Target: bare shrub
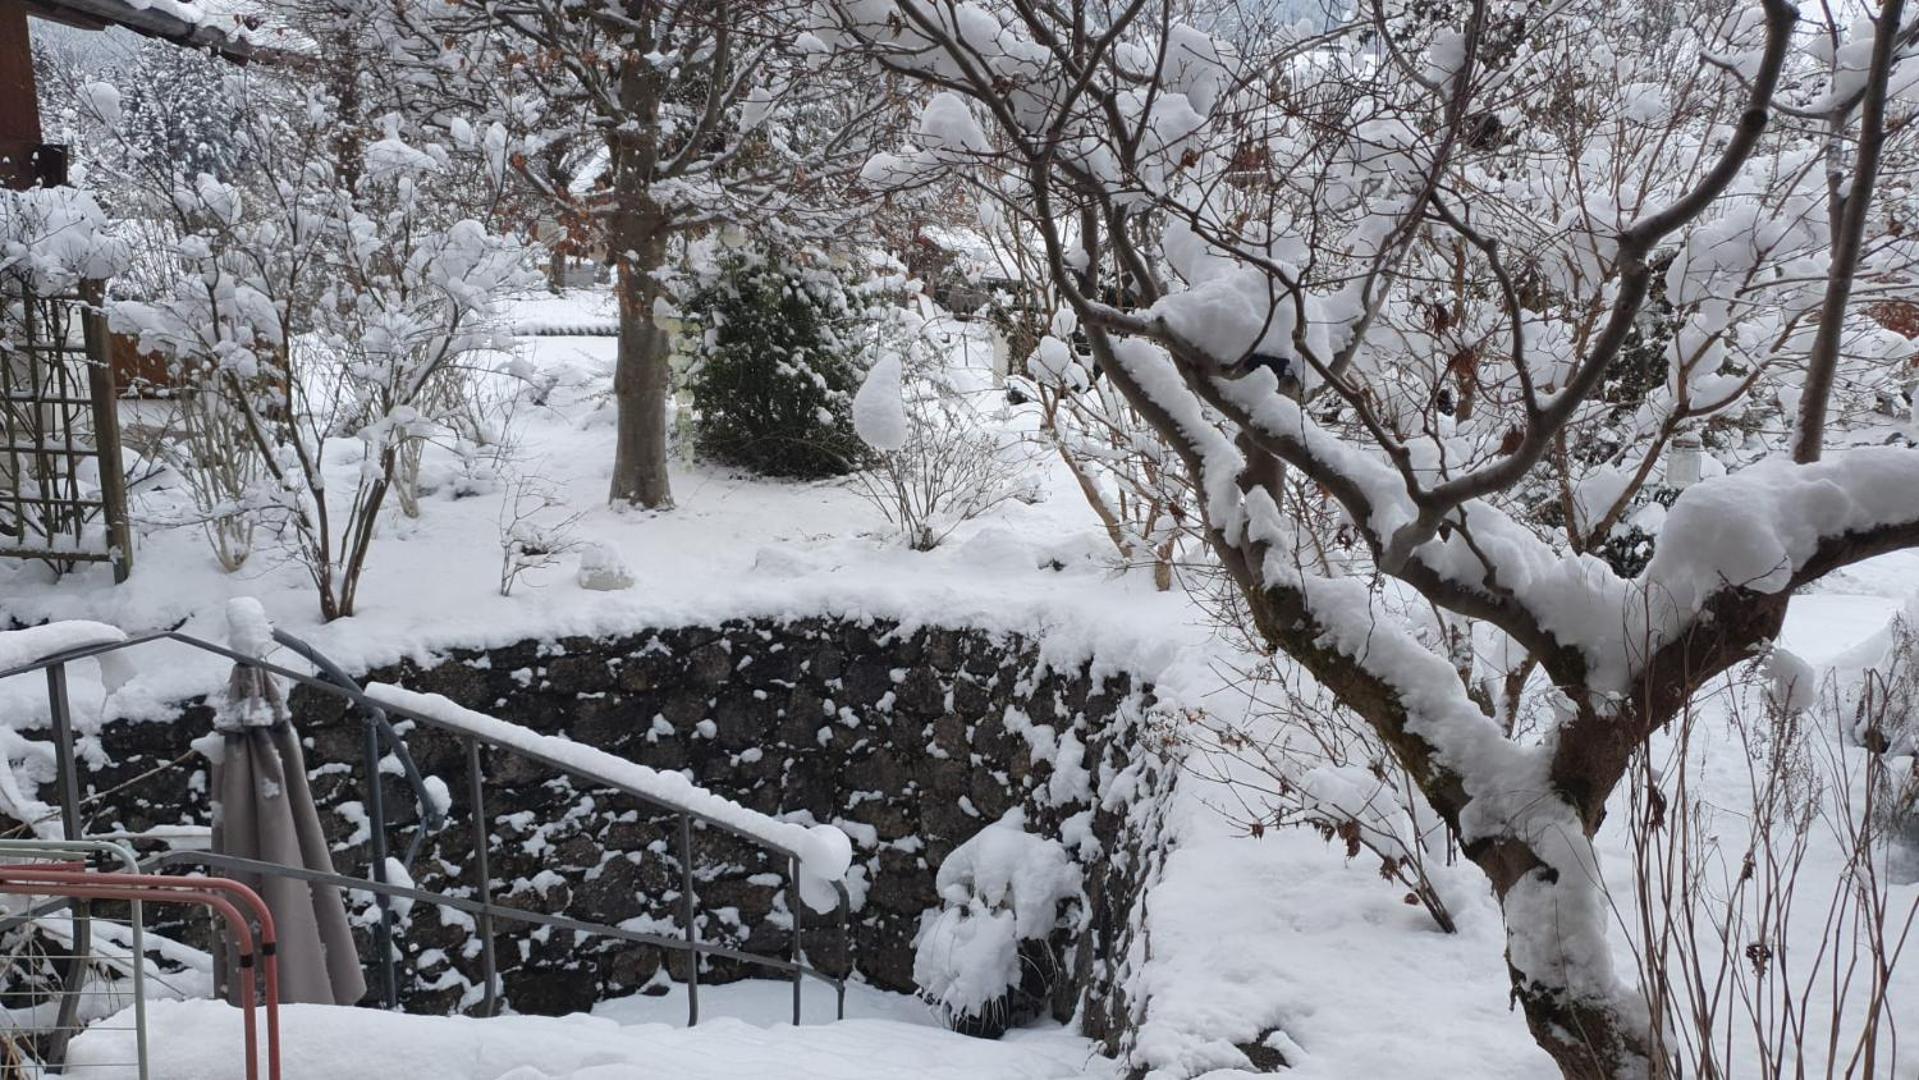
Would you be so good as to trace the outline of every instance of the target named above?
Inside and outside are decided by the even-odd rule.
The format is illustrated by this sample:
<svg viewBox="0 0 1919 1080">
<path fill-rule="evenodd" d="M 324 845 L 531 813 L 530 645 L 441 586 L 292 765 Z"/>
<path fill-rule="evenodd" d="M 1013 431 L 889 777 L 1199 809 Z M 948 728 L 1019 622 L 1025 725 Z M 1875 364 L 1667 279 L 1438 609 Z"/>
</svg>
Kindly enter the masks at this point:
<svg viewBox="0 0 1919 1080">
<path fill-rule="evenodd" d="M 1024 446 L 1000 429 L 979 405 L 980 395 L 963 385 L 945 365 L 943 346 L 924 324 L 903 332 L 891 347 L 901 350 L 905 439 L 898 449 L 876 452 L 869 467 L 855 475 L 854 489 L 881 512 L 916 551 L 928 551 L 940 545 L 958 526 L 1029 492 Z"/>
<path fill-rule="evenodd" d="M 1888 999 L 1892 976 L 1919 911 L 1919 899 L 1895 883 L 1896 829 L 1911 811 L 1911 758 L 1846 739 L 1845 730 L 1883 731 L 1911 721 L 1892 711 L 1916 686 L 1910 664 L 1879 666 L 1849 688 L 1830 675 L 1816 684 L 1804 665 L 1781 659 L 1754 662 L 1714 697 L 1695 702 L 1676 719 L 1669 742 L 1638 755 L 1626 798 L 1632 896 L 1612 896 L 1632 943 L 1657 1077 L 1877 1077 L 1897 1074 L 1897 1013 Z M 1705 776 L 1726 767 L 1725 753 L 1744 774 L 1744 797 L 1724 802 L 1708 797 Z M 1723 709 L 1725 728 L 1701 722 L 1711 709 Z"/>
<path fill-rule="evenodd" d="M 515 481 L 508 496 L 503 500 L 499 522 L 500 547 L 503 551 L 498 594 L 508 597 L 523 574 L 556 566 L 563 557 L 581 546 L 574 530 L 583 514 L 578 511 L 568 512 L 568 505 L 543 479 L 522 476 Z"/>
</svg>

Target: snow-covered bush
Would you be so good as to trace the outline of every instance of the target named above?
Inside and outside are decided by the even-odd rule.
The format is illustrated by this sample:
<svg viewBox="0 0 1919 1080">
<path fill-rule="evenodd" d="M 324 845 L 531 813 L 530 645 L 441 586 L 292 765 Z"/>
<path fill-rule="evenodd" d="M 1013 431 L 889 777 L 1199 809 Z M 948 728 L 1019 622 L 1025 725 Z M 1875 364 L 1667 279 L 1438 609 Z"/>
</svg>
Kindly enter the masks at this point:
<svg viewBox="0 0 1919 1080">
<path fill-rule="evenodd" d="M 1077 929 L 1084 912 L 1081 874 L 1061 843 L 1027 832 L 1023 813 L 1015 809 L 955 849 L 940 866 L 936 880 L 943 907 L 924 914 L 917 942 L 913 976 L 922 996 L 937 1007 L 944 1021 L 957 1032 L 991 1038 L 1043 1012 L 1056 971 L 1055 933 Z"/>
<path fill-rule="evenodd" d="M 311 573 L 325 619 L 351 615 L 388 495 L 412 483 L 423 443 L 471 433 L 471 385 L 498 353 L 491 305 L 498 296 L 532 279 L 521 245 L 478 221 L 507 179 L 504 129 L 481 133 L 455 124 L 447 140 L 387 116 L 365 142 L 341 136 L 361 120 L 318 91 L 300 93 L 291 103 L 232 78 L 232 137 L 245 146 L 252 179 L 243 186 L 203 173 L 156 172 L 146 176 L 172 227 L 158 232 L 174 272 L 150 295 L 116 301 L 109 312 L 115 327 L 172 359 L 207 430 L 243 436 L 224 452 L 250 459 L 242 468 L 201 448 L 181 463 L 205 472 L 193 486 L 205 517 L 245 512 L 270 529 Z M 347 484 L 329 483 L 325 463 L 345 450 L 362 462 Z"/>
<path fill-rule="evenodd" d="M 15 290 L 23 284 L 42 294 L 70 291 L 82 281 L 105 279 L 122 270 L 132 256 L 124 241 L 115 235 L 111 222 L 90 193 L 70 187 L 19 191 L 0 190 L 0 273 Z"/>
<path fill-rule="evenodd" d="M 1001 427 L 981 403 L 992 398 L 967 385 L 964 373 L 952 369 L 946 345 L 929 320 L 909 309 L 895 309 L 891 324 L 880 329 L 887 342 L 884 355 L 869 371 L 853 403 L 853 421 L 859 436 L 873 452 L 871 465 L 856 476 L 856 488 L 904 536 L 911 549 L 925 551 L 937 547 L 958 526 L 1029 492 L 1021 467 L 1027 463 L 1024 446 Z"/>
<path fill-rule="evenodd" d="M 845 474 L 858 467 L 865 455 L 851 424 L 851 398 L 869 361 L 868 307 L 879 298 L 847 269 L 837 269 L 817 253 L 787 254 L 775 251 L 739 251 L 726 254 L 682 306 L 687 318 L 701 329 L 687 380 L 697 405 L 695 436 L 702 455 L 765 475 L 808 479 Z"/>
<path fill-rule="evenodd" d="M 1913 602 L 1874 640 L 1862 647 L 1867 662 L 1857 680 L 1838 697 L 1839 720 L 1845 724 L 1848 739 L 1870 755 L 1874 777 L 1880 784 L 1871 806 L 1875 825 L 1887 839 L 1892 849 L 1891 871 L 1896 882 L 1919 883 L 1919 602 Z"/>
</svg>

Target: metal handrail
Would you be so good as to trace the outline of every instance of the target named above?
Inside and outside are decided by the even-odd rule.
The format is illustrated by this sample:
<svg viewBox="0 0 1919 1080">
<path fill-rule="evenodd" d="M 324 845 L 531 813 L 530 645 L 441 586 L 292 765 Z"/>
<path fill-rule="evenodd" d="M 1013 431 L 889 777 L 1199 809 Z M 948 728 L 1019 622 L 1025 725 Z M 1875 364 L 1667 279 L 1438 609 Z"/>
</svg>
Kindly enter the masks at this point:
<svg viewBox="0 0 1919 1080">
<path fill-rule="evenodd" d="M 460 738 L 467 749 L 476 859 L 483 899 L 477 902 L 383 882 L 324 875 L 317 871 L 259 863 L 247 871 L 330 884 L 387 897 L 403 897 L 468 911 L 480 916 L 486 1012 L 491 1015 L 497 1007 L 492 918 L 539 923 L 693 954 L 696 960 L 688 965 L 689 1025 L 698 1020 L 698 955 L 713 954 L 790 973 L 793 981 L 793 1023 L 800 1023 L 800 984 L 809 975 L 835 986 L 838 1015 L 844 1018 L 845 982 L 802 964 L 803 900 L 800 895 L 801 851 L 588 768 L 480 735 L 427 714 L 370 698 L 349 678 L 343 684 L 288 668 L 176 630 L 161 630 L 62 651 L 0 672 L 0 680 L 37 671 L 47 672 L 67 835 L 77 835 L 77 769 L 71 750 L 71 727 L 65 695 L 64 665 L 162 640 L 171 640 L 254 667 L 343 699 L 365 710 L 398 716 Z M 487 831 L 479 746 L 522 757 L 676 815 L 679 819 L 683 937 L 675 940 L 491 903 L 492 880 L 487 865 Z M 777 960 L 699 942 L 694 918 L 693 821 L 738 837 L 763 850 L 786 857 L 789 901 L 793 919 L 792 960 Z M 850 897 L 843 882 L 832 881 L 842 948 L 850 948 Z M 209 853 L 179 852 L 163 857 L 178 862 L 209 859 Z M 381 956 L 388 988 L 394 988 L 392 949 Z M 318 652 L 303 642 L 293 648 L 311 661 Z M 376 788 L 380 780 L 376 763 L 367 782 Z M 385 832 L 383 819 L 369 824 L 376 834 Z"/>
</svg>

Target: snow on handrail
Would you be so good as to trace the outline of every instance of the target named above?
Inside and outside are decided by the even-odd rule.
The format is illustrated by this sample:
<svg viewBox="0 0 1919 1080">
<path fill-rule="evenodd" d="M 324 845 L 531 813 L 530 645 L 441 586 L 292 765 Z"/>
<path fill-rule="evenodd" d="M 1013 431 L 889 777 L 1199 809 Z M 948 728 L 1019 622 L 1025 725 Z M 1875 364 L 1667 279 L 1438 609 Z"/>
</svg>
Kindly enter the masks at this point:
<svg viewBox="0 0 1919 1080">
<path fill-rule="evenodd" d="M 122 643 L 128 640 L 124 631 L 105 623 L 83 620 L 69 620 L 15 630 L 0 631 L 0 673 L 31 667 L 51 658 L 97 646 Z M 109 670 L 123 666 L 105 655 L 98 657 L 109 682 L 124 681 L 124 670 Z"/>
<path fill-rule="evenodd" d="M 370 683 L 363 688 L 364 695 L 383 706 L 498 745 L 537 756 L 582 775 L 631 792 L 656 803 L 708 819 L 798 858 L 805 875 L 830 883 L 842 880 L 851 864 L 851 842 L 843 831 L 831 825 L 803 826 L 764 815 L 700 787 L 679 773 L 661 771 L 569 739 L 538 733 L 516 724 L 466 708 L 441 695 L 418 692 L 383 683 Z M 809 906 L 819 908 L 824 897 L 807 896 Z"/>
</svg>

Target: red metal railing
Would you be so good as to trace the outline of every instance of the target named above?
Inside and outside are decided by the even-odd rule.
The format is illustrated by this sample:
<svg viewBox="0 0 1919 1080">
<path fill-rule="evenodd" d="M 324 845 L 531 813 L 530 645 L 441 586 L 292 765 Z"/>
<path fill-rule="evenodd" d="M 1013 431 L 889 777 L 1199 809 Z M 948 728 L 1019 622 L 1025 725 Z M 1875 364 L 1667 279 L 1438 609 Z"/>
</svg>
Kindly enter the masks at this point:
<svg viewBox="0 0 1919 1080">
<path fill-rule="evenodd" d="M 281 1080 L 278 1010 L 279 988 L 275 926 L 267 905 L 250 887 L 228 879 L 194 875 L 176 877 L 100 872 L 70 863 L 44 867 L 0 866 L 0 894 L 85 900 L 108 900 L 206 907 L 225 919 L 236 947 L 238 972 L 234 987 L 242 1010 L 247 1080 L 258 1080 L 259 1038 L 256 1017 L 255 967 L 262 973 L 266 1037 L 267 1080 Z"/>
</svg>

